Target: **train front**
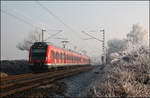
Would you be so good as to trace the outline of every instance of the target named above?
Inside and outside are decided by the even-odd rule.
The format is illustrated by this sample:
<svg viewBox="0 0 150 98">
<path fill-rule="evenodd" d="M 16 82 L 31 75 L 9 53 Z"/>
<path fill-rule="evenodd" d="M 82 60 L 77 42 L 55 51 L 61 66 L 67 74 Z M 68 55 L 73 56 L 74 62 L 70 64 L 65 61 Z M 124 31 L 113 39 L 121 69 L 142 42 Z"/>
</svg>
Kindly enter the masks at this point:
<svg viewBox="0 0 150 98">
<path fill-rule="evenodd" d="M 47 69 L 47 66 L 45 66 L 46 61 L 47 57 L 46 59 L 47 49 L 48 45 L 44 42 L 36 42 L 31 46 L 29 56 L 29 60 L 30 68 L 34 71 L 39 71 L 43 69 Z"/>
</svg>

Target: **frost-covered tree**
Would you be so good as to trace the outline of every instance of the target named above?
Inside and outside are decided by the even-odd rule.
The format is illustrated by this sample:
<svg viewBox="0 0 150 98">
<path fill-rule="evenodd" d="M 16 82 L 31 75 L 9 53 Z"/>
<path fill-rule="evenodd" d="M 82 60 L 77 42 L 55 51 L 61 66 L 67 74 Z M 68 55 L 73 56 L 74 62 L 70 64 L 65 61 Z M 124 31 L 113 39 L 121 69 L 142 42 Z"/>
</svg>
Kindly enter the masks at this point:
<svg viewBox="0 0 150 98">
<path fill-rule="evenodd" d="M 144 50 L 148 50 L 149 42 L 149 37 L 148 33 L 143 27 L 141 24 L 135 24 L 132 26 L 132 30 L 126 35 L 126 39 L 120 40 L 122 39 L 113 39 L 108 41 L 108 49 L 107 54 L 108 52 L 108 56 L 107 58 L 109 59 L 113 57 L 119 58 L 117 57 L 119 56 L 121 56 L 135 53 L 138 54 L 140 54 L 138 53 L 142 50 L 140 49 Z M 117 56 L 116 55 L 117 53 Z M 110 56 L 112 57 L 109 57 Z"/>
<path fill-rule="evenodd" d="M 114 39 L 110 40 L 108 42 L 108 48 L 109 46 L 108 50 L 108 54 L 113 53 L 111 52 L 116 52 L 123 51 L 125 48 L 125 46 L 127 42 L 126 40 Z"/>
<path fill-rule="evenodd" d="M 148 33 L 140 24 L 135 24 L 134 26 L 133 24 L 132 30 L 127 34 L 127 38 L 123 40 L 112 40 L 108 41 L 108 47 L 109 45 L 108 53 L 109 51 L 110 64 L 106 65 L 101 71 L 99 80 L 98 80 L 94 83 L 86 94 L 88 94 L 85 96 L 96 97 L 144 97 L 149 97 L 150 95 L 150 79 L 149 75 L 150 71 L 150 63 L 149 54 L 150 52 L 148 46 L 149 42 L 149 38 Z"/>
<path fill-rule="evenodd" d="M 147 49 L 149 45 L 149 37 L 148 33 L 143 27 L 141 24 L 135 24 L 134 26 L 133 24 L 132 30 L 127 34 L 127 38 L 128 42 L 126 45 L 126 51 L 131 52 L 131 51 L 135 51 L 142 47 L 146 48 Z"/>
</svg>

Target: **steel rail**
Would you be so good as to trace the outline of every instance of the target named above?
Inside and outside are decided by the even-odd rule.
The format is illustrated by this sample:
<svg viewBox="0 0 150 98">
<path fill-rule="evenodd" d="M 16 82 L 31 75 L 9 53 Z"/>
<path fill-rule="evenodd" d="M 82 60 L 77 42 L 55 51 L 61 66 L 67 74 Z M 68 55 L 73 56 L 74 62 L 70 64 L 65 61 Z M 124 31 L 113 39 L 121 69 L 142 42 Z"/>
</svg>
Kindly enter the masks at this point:
<svg viewBox="0 0 150 98">
<path fill-rule="evenodd" d="M 68 76 L 69 76 L 82 72 L 92 69 L 92 67 L 81 67 L 83 68 L 78 68 L 72 69 L 62 70 L 51 72 L 37 74 L 33 75 L 29 78 L 29 77 L 25 75 L 24 79 L 19 81 L 14 82 L 16 83 L 11 83 L 6 85 L 2 85 L 0 86 L 1 92 L 1 93 L 0 97 L 4 97 L 15 93 L 20 92 L 25 90 L 30 89 L 34 87 L 35 87 L 45 84 L 56 81 L 57 80 L 64 78 Z"/>
</svg>

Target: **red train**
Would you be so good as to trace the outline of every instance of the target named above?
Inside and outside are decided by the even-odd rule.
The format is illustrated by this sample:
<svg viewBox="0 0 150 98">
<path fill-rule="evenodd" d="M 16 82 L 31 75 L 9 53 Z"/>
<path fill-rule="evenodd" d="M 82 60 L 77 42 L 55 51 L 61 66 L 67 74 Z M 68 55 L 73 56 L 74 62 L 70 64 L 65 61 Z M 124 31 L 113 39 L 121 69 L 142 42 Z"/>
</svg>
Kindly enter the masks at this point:
<svg viewBox="0 0 150 98">
<path fill-rule="evenodd" d="M 42 69 L 47 68 L 45 69 L 54 68 L 70 66 L 80 66 L 89 65 L 90 63 L 90 58 L 87 56 L 82 55 L 78 53 L 74 52 L 64 49 L 63 49 L 53 46 L 46 42 L 36 42 L 31 46 L 29 54 L 29 62 L 30 66 L 32 69 L 33 70 Z"/>
</svg>

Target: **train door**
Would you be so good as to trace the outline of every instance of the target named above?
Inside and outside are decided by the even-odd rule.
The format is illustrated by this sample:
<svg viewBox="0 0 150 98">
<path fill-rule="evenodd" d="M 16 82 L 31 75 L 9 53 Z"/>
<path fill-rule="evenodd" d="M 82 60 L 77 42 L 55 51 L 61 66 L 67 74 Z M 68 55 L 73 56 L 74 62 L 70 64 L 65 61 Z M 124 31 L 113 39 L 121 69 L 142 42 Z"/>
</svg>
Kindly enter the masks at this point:
<svg viewBox="0 0 150 98">
<path fill-rule="evenodd" d="M 66 53 L 66 64 L 68 64 L 68 53 Z"/>
<path fill-rule="evenodd" d="M 60 62 L 62 65 L 62 52 L 60 52 Z"/>
<path fill-rule="evenodd" d="M 29 58 L 29 63 L 32 64 L 32 63 L 31 60 L 32 62 L 31 57 L 31 52 L 32 52 L 30 47 Z"/>
<path fill-rule="evenodd" d="M 65 55 L 65 51 L 64 54 L 64 65 L 66 62 Z"/>
<path fill-rule="evenodd" d="M 59 55 L 57 50 L 56 52 L 56 64 L 60 63 L 59 62 Z"/>
<path fill-rule="evenodd" d="M 64 53 L 62 53 L 62 64 L 64 64 Z"/>
<path fill-rule="evenodd" d="M 59 51 L 58 54 L 58 63 L 61 63 L 61 56 Z"/>
<path fill-rule="evenodd" d="M 68 62 L 70 65 L 70 52 L 68 55 Z"/>
<path fill-rule="evenodd" d="M 71 62 L 73 65 L 73 54 L 71 54 Z"/>
<path fill-rule="evenodd" d="M 53 62 L 52 62 L 55 66 L 56 64 L 56 51 L 52 51 L 53 58 Z"/>
<path fill-rule="evenodd" d="M 59 57 L 59 64 L 61 64 L 61 52 L 58 53 Z"/>
<path fill-rule="evenodd" d="M 74 54 L 72 54 L 72 62 L 74 65 Z"/>
<path fill-rule="evenodd" d="M 81 56 L 81 64 L 83 64 L 83 56 Z"/>
<path fill-rule="evenodd" d="M 49 64 L 51 59 L 50 60 L 51 56 L 51 50 L 49 45 L 47 48 L 46 61 L 46 63 Z"/>
</svg>

